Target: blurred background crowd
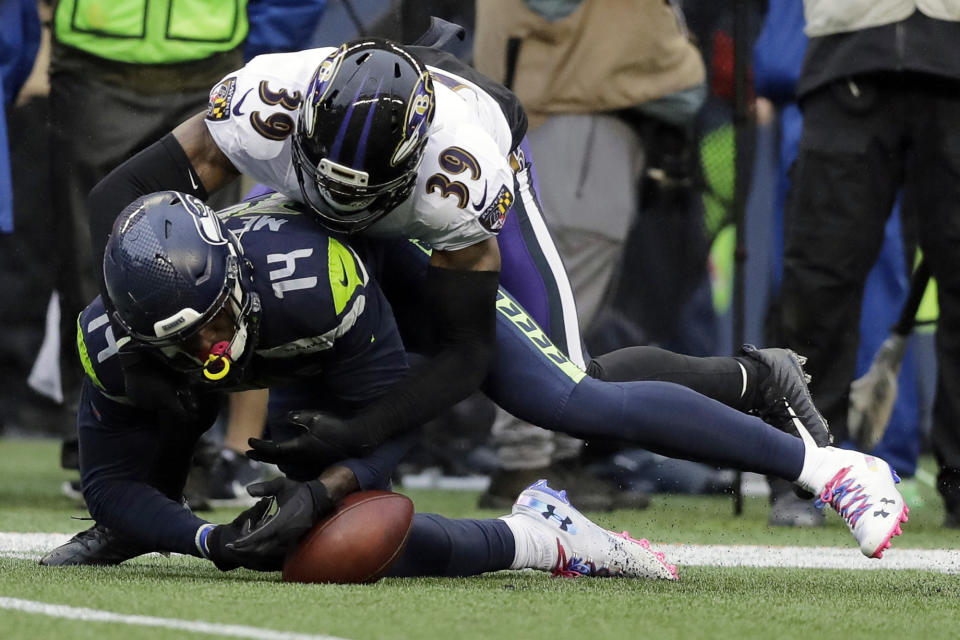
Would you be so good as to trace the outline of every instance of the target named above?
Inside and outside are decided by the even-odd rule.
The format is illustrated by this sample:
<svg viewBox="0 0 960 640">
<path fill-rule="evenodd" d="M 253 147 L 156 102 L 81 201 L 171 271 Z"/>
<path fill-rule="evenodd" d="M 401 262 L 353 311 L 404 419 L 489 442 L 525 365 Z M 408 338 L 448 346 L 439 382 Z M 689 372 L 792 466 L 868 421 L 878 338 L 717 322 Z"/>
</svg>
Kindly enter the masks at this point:
<svg viewBox="0 0 960 640">
<path fill-rule="evenodd" d="M 96 294 L 84 196 L 112 168 L 207 106 L 208 92 L 223 76 L 258 54 L 332 45 L 369 34 L 412 43 L 436 15 L 466 28 L 466 39 L 454 43 L 455 54 L 515 92 L 527 110 L 547 220 L 571 280 L 589 352 L 602 353 L 630 344 L 649 344 L 696 356 L 734 354 L 742 343 L 789 347 L 810 357 L 811 391 L 839 441 L 874 450 L 907 478 L 904 493 L 913 508 L 920 505 L 913 482 L 937 483 L 947 505 L 947 525 L 960 526 L 960 405 L 960 342 L 948 333 L 958 285 L 926 278 L 960 273 L 950 256 L 960 235 L 960 127 L 950 126 L 960 111 L 960 62 L 948 43 L 960 41 L 960 2 L 889 1 L 866 17 L 853 1 L 749 0 L 723 2 L 699 0 L 194 0 L 169 5 L 171 30 L 182 29 L 178 45 L 161 51 L 137 45 L 136 24 L 86 24 L 99 0 L 0 1 L 0 67 L 4 116 L 0 121 L 0 429 L 1 436 L 63 438 L 61 466 L 77 467 L 72 441 L 81 369 L 75 350 L 76 316 Z M 784 487 L 661 456 L 609 442 L 583 442 L 520 423 L 478 394 L 429 425 L 429 435 L 402 465 L 399 478 L 409 485 L 480 488 L 481 507 L 504 508 L 531 481 L 546 476 L 566 486 L 583 509 L 646 508 L 651 493 L 769 493 L 772 525 L 818 526 L 823 516 Z M 197 451 L 189 498 L 194 508 L 244 497 L 241 486 L 269 472 L 243 457 L 243 443 L 225 441 L 221 429 Z M 893 363 L 895 398 L 886 430 L 861 428 L 861 413 L 851 413 L 850 383 L 866 374 L 879 351 Z M 253 185 L 239 184 L 215 196 L 213 207 L 237 201 Z M 939 476 L 917 469 L 920 454 L 937 453 Z M 908 298 L 915 269 L 913 304 L 891 335 Z M 214 5 L 223 5 L 217 19 L 206 19 Z"/>
</svg>

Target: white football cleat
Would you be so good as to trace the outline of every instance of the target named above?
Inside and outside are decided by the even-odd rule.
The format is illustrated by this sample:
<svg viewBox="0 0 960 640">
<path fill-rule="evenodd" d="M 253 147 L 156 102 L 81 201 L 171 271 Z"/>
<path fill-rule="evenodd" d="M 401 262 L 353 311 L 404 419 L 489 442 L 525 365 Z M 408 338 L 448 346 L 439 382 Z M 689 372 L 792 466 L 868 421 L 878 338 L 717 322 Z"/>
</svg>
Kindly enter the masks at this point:
<svg viewBox="0 0 960 640">
<path fill-rule="evenodd" d="M 900 480 L 890 465 L 882 459 L 855 451 L 828 447 L 821 449 L 826 457 L 818 470 L 818 475 L 825 480 L 819 488 L 811 487 L 818 495 L 815 504 L 820 508 L 829 504 L 845 521 L 858 543 L 863 554 L 872 558 L 882 558 L 884 550 L 890 547 L 892 537 L 902 534 L 901 523 L 907 521 L 909 509 L 895 485 Z"/>
<path fill-rule="evenodd" d="M 606 530 L 592 522 L 571 505 L 564 490 L 557 492 L 548 486 L 546 480 L 539 480 L 522 492 L 513 506 L 511 515 L 504 519 L 521 518 L 556 541 L 556 554 L 552 569 L 553 577 L 622 577 L 678 580 L 677 567 L 667 563 L 663 553 L 652 550 L 648 541 L 631 538 L 627 532 L 617 533 Z"/>
</svg>

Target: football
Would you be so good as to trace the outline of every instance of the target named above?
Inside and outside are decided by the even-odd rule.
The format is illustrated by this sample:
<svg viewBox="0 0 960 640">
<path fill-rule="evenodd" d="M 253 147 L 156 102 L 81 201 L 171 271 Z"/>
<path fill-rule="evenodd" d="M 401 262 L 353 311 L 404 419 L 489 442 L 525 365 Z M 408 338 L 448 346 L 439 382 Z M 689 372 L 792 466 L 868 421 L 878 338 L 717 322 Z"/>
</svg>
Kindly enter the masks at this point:
<svg viewBox="0 0 960 640">
<path fill-rule="evenodd" d="M 383 491 L 365 491 L 349 495 L 338 505 L 335 512 L 315 525 L 288 555 L 283 567 L 283 580 L 293 582 L 318 583 L 365 583 L 376 582 L 384 575 L 405 546 L 413 520 L 414 508 L 412 501 L 404 495 Z"/>
</svg>

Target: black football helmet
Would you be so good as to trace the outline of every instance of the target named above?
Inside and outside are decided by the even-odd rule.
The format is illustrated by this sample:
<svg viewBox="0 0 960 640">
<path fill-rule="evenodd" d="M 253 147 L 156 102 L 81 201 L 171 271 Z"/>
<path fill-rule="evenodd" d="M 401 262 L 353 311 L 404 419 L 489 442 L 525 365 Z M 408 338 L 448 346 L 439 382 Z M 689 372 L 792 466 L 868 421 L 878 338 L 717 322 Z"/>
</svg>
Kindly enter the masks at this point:
<svg viewBox="0 0 960 640">
<path fill-rule="evenodd" d="M 424 65 L 404 48 L 386 40 L 368 38 L 343 44 L 320 64 L 311 79 L 300 107 L 298 125 L 292 141 L 293 163 L 304 200 L 326 228 L 338 232 L 354 233 L 368 227 L 405 200 L 413 189 L 435 108 L 434 90 L 431 78 Z"/>
<path fill-rule="evenodd" d="M 197 332 L 225 308 L 229 310 L 234 324 L 234 333 L 229 345 L 222 345 L 212 360 L 225 358 L 238 363 L 250 355 L 256 342 L 260 305 L 258 295 L 253 291 L 242 249 L 233 234 L 225 230 L 212 209 L 193 196 L 173 191 L 164 191 L 143 196 L 127 206 L 115 222 L 106 246 L 103 268 L 107 294 L 115 309 L 111 317 L 132 341 L 131 348 L 154 348 L 176 368 L 186 371 L 203 371 L 208 379 L 218 379 L 211 374 L 211 359 L 206 362 L 184 347 Z M 223 371 L 223 361 L 215 370 Z"/>
</svg>

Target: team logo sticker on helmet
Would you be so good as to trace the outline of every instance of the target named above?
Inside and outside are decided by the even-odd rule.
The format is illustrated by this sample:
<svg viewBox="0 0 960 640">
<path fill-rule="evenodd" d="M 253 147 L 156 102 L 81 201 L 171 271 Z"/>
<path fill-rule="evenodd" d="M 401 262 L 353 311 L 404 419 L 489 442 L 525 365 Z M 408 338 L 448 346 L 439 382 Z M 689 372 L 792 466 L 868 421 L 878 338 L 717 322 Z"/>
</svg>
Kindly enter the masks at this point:
<svg viewBox="0 0 960 640">
<path fill-rule="evenodd" d="M 230 117 L 230 108 L 232 99 L 236 90 L 236 77 L 231 77 L 226 79 L 214 87 L 211 91 L 209 97 L 208 109 L 206 115 L 206 119 L 214 121 L 224 120 Z"/>
<path fill-rule="evenodd" d="M 300 125 L 304 135 L 313 136 L 316 122 L 316 110 L 322 101 L 339 69 L 347 48 L 345 44 L 330 54 L 321 62 L 310 81 L 305 94 L 306 98 L 305 103 L 313 107 L 301 110 L 301 118 Z"/>
<path fill-rule="evenodd" d="M 424 71 L 420 76 L 411 93 L 405 116 L 404 135 L 391 158 L 391 165 L 397 165 L 406 159 L 426 136 L 428 128 L 432 122 L 435 105 L 434 91 L 432 81 L 428 72 Z"/>
<path fill-rule="evenodd" d="M 505 224 L 506 217 L 514 200 L 512 192 L 504 185 L 500 189 L 496 197 L 492 200 L 490 204 L 478 218 L 482 226 L 491 232 L 499 232 Z"/>
<path fill-rule="evenodd" d="M 227 240 L 223 234 L 221 225 L 214 212 L 201 200 L 191 195 L 186 194 L 182 194 L 182 198 L 184 207 L 192 216 L 194 223 L 201 238 L 210 245 L 219 245 L 226 244 Z"/>
</svg>

